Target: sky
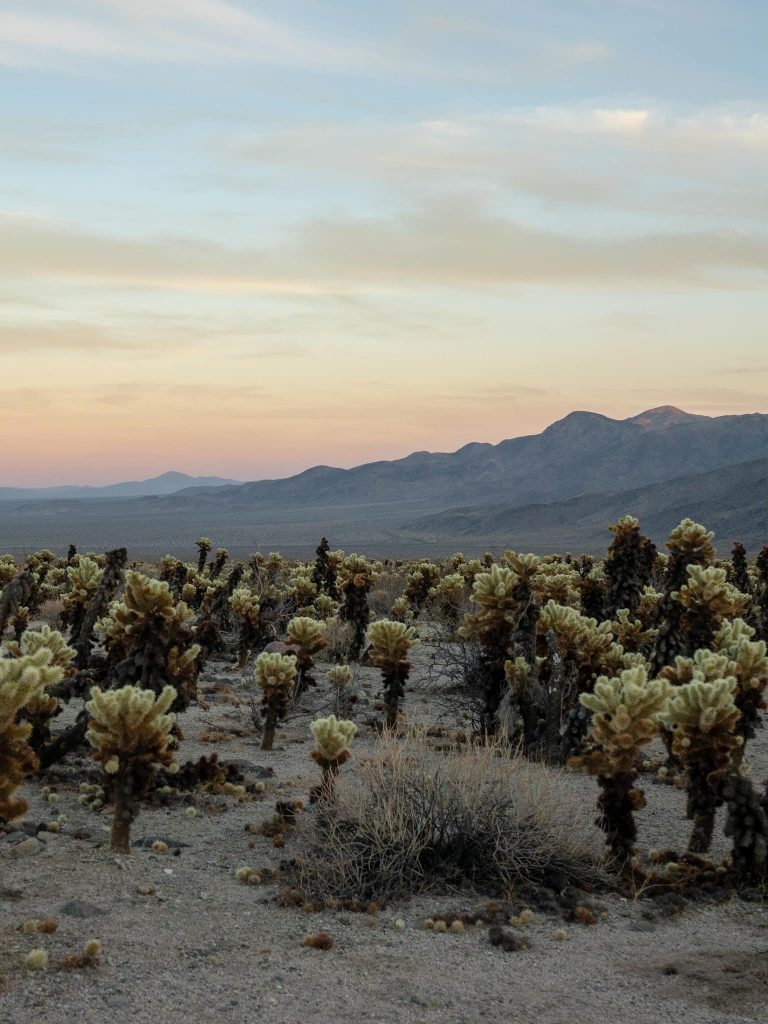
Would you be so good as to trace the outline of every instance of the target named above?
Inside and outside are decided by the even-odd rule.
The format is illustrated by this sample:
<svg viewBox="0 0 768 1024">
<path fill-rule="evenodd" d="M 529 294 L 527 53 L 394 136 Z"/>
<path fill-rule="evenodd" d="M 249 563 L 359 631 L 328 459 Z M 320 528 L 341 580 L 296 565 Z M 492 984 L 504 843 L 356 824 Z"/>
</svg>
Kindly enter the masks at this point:
<svg viewBox="0 0 768 1024">
<path fill-rule="evenodd" d="M 622 418 L 664 403 L 711 415 L 768 411 L 768 86 L 764 51 L 768 5 L 750 0 L 390 0 L 0 0 L 0 484 L 107 483 L 171 470 L 248 479 L 284 476 L 318 463 L 341 466 L 537 432 L 575 408 Z"/>
</svg>

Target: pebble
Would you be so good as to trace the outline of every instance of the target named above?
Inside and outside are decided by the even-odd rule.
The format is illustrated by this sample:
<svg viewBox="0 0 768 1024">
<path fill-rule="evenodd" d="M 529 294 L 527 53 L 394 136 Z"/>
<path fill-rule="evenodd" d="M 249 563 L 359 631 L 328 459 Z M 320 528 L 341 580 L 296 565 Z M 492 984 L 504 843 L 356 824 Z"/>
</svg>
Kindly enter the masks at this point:
<svg viewBox="0 0 768 1024">
<path fill-rule="evenodd" d="M 104 909 L 77 898 L 66 903 L 60 908 L 59 913 L 66 916 L 81 919 L 104 915 L 108 912 Z"/>
</svg>

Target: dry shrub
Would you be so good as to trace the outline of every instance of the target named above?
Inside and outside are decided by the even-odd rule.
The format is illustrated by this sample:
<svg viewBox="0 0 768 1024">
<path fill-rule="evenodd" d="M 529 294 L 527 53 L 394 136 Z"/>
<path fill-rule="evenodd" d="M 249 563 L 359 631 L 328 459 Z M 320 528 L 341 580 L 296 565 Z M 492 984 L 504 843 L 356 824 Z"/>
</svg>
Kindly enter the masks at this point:
<svg viewBox="0 0 768 1024">
<path fill-rule="evenodd" d="M 327 620 L 325 638 L 328 644 L 327 648 L 319 655 L 318 660 L 326 660 L 333 663 L 340 663 L 348 661 L 353 632 L 353 625 L 349 622 L 344 622 L 337 618 Z"/>
<path fill-rule="evenodd" d="M 35 615 L 35 619 L 43 622 L 53 629 L 60 628 L 60 617 L 63 610 L 63 601 L 59 598 L 51 598 L 43 602 Z"/>
<path fill-rule="evenodd" d="M 561 887 L 570 882 L 594 881 L 600 876 L 604 855 L 602 835 L 592 823 L 592 809 L 573 797 L 576 790 L 565 775 L 490 746 L 470 746 L 446 755 L 430 749 L 422 736 L 397 737 L 385 733 L 374 755 L 359 764 L 355 777 L 348 773 L 340 779 L 334 808 L 317 815 L 297 857 L 292 882 L 308 902 L 356 901 L 385 903 L 437 887 L 470 886 L 480 891 L 498 892 L 519 883 L 535 884 L 554 880 Z"/>
<path fill-rule="evenodd" d="M 379 575 L 373 588 L 368 597 L 368 603 L 373 617 L 389 617 L 393 603 L 404 593 L 406 582 L 405 577 L 397 571 L 388 570 Z"/>
</svg>

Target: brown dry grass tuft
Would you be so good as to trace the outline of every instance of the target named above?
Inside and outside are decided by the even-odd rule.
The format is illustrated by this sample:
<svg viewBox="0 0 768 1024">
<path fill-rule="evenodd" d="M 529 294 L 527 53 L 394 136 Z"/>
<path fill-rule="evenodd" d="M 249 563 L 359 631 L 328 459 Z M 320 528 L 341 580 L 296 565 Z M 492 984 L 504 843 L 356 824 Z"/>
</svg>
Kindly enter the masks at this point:
<svg viewBox="0 0 768 1024">
<path fill-rule="evenodd" d="M 563 773 L 529 762 L 495 746 L 468 746 L 444 755 L 430 750 L 423 735 L 396 736 L 385 733 L 374 755 L 359 764 L 356 778 L 341 776 L 334 807 L 316 816 L 297 856 L 292 882 L 308 901 L 375 900 L 382 904 L 439 886 L 470 886 L 482 891 L 502 891 L 519 882 L 540 883 L 555 874 L 566 882 L 592 881 L 600 876 L 605 854 L 602 835 L 592 822 L 592 808 L 575 799 L 572 783 Z"/>
</svg>

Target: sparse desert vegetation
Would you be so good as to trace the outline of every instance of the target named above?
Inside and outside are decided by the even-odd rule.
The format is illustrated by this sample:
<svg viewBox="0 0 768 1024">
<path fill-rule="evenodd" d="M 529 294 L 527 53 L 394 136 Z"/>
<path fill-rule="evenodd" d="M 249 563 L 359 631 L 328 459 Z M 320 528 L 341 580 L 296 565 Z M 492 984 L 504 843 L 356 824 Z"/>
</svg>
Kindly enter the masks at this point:
<svg viewBox="0 0 768 1024">
<path fill-rule="evenodd" d="M 697 979 L 690 960 L 705 941 L 741 979 L 731 1019 L 758 1019 L 768 991 L 764 909 L 768 888 L 768 751 L 762 729 L 768 673 L 768 547 L 752 558 L 738 543 L 724 560 L 705 526 L 684 519 L 659 551 L 629 514 L 610 527 L 606 557 L 488 552 L 481 558 L 378 560 L 332 550 L 324 538 L 310 563 L 258 552 L 236 563 L 206 536 L 190 544 L 189 558 L 131 565 L 126 551 L 0 556 L 2 643 L 0 664 L 0 1004 L 12 1019 L 60 1020 L 62 1009 L 94 1022 L 112 1011 L 150 1020 L 141 989 L 160 992 L 159 972 L 172 971 L 174 980 L 161 999 L 166 1016 L 226 1005 L 227 1019 L 319 1020 L 311 1002 L 329 968 L 365 993 L 344 1003 L 336 1019 L 421 1020 L 431 1008 L 445 1020 L 510 1020 L 512 994 L 493 1005 L 515 953 L 515 976 L 535 987 L 537 972 L 559 970 L 561 992 L 597 971 L 647 994 L 650 1010 L 638 1020 L 666 1019 L 651 993 L 660 984 L 676 1019 L 718 1020 L 720 992 Z M 596 1004 L 608 1019 L 620 1019 L 618 1004 L 598 993 Z M 384 991 L 418 959 L 428 971 Z M 556 1019 L 534 997 L 527 1019 Z M 246 963 L 261 979 L 255 991 L 243 976 Z"/>
</svg>

